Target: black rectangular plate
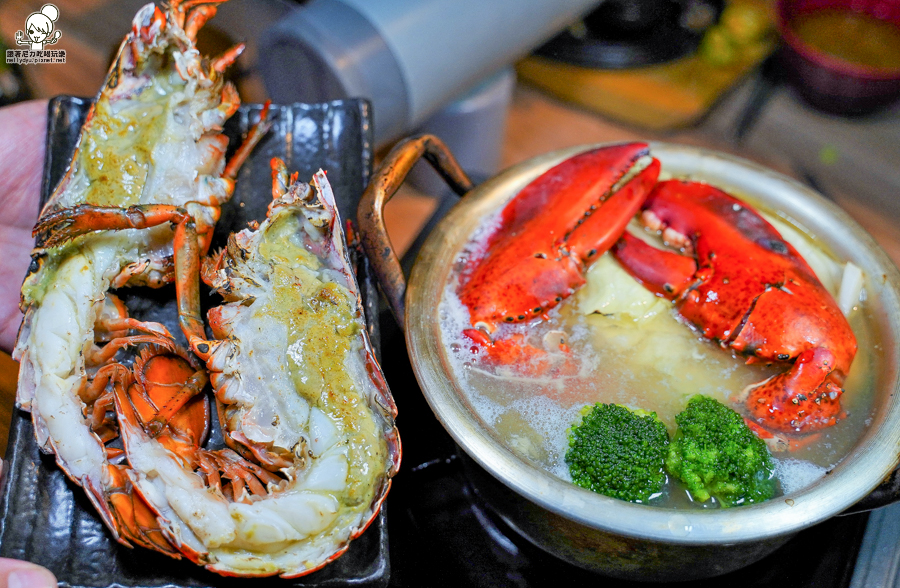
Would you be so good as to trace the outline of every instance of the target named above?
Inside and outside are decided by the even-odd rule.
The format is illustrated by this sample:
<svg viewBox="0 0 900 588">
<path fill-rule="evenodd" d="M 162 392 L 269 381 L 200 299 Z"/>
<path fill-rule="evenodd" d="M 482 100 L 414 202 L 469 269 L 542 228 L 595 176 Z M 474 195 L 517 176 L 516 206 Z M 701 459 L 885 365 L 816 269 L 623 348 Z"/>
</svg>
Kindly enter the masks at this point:
<svg viewBox="0 0 900 588">
<path fill-rule="evenodd" d="M 184 587 L 260 585 L 260 580 L 223 578 L 184 560 L 177 561 L 143 548 L 129 549 L 115 542 L 80 488 L 66 478 L 52 458 L 38 451 L 29 414 L 18 410 L 13 416 L 0 493 L 0 557 L 28 560 L 51 569 L 63 586 L 99 588 L 112 587 Z M 212 248 L 223 246 L 228 233 L 246 228 L 248 221 L 264 219 L 271 196 L 270 158 L 284 158 L 288 169 L 307 181 L 319 168 L 326 169 L 343 219 L 355 219 L 356 206 L 371 173 L 372 155 L 370 106 L 364 101 L 350 100 L 310 105 L 272 106 L 274 125 L 240 171 L 233 199 L 223 207 Z M 348 552 L 322 570 L 294 580 L 265 579 L 267 586 L 387 586 L 390 573 L 386 516 L 384 508 L 366 532 L 351 544 Z M 46 200 L 67 169 L 91 101 L 72 97 L 59 97 L 50 101 L 42 203 Z M 155 290 L 140 288 L 119 290 L 133 317 L 165 323 L 173 334 L 179 334 L 173 286 Z M 357 255 L 357 269 L 373 345 L 378 343 L 377 291 L 363 255 Z M 258 115 L 260 105 L 245 105 L 225 124 L 232 151 Z"/>
</svg>

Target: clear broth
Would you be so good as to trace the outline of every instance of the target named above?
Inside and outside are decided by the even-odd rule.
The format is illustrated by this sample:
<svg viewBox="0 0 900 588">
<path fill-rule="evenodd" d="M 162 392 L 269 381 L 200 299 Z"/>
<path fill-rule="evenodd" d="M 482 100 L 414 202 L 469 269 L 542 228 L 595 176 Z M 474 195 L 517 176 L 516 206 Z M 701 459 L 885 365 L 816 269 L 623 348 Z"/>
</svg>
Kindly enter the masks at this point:
<svg viewBox="0 0 900 588">
<path fill-rule="evenodd" d="M 477 234 L 468 250 L 463 253 L 445 289 L 439 311 L 444 342 L 454 374 L 474 411 L 512 451 L 565 481 L 571 481 L 563 458 L 567 447 L 567 431 L 585 405 L 596 403 L 618 403 L 655 412 L 673 434 L 676 428 L 674 418 L 694 393 L 708 395 L 740 410 L 731 399 L 745 388 L 787 368 L 783 366 L 746 365 L 745 359 L 707 339 L 681 321 L 671 304 L 660 299 L 654 317 L 638 326 L 628 317 L 584 313 L 586 286 L 550 312 L 550 320 L 500 326 L 494 338 L 521 334 L 535 347 L 547 349 L 544 339 L 558 341 L 558 332 L 564 332 L 572 355 L 550 350 L 547 356 L 561 364 L 577 357 L 577 374 L 569 376 L 523 376 L 516 367 L 498 368 L 484 367 L 472 344 L 461 332 L 469 326 L 468 313 L 456 297 L 459 275 L 468 258 L 479 255 Z M 879 352 L 865 344 L 874 340 L 873 321 L 861 303 L 851 313 L 848 319 L 860 345 L 844 387 L 841 401 L 847 416 L 791 452 L 774 454 L 780 494 L 790 494 L 821 478 L 851 450 L 871 422 L 873 380 Z M 661 495 L 648 501 L 652 505 L 673 508 L 715 508 L 715 501 L 695 504 L 677 480 L 668 479 Z M 608 259 L 590 269 L 588 280 L 596 279 L 594 272 L 606 272 L 615 261 Z"/>
</svg>

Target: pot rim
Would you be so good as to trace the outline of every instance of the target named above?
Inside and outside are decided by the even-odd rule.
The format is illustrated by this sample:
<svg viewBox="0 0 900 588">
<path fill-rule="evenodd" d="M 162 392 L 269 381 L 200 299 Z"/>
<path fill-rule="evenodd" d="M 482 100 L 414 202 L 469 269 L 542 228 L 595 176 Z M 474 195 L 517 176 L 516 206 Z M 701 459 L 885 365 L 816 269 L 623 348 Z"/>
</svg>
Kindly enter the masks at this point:
<svg viewBox="0 0 900 588">
<path fill-rule="evenodd" d="M 854 262 L 867 275 L 868 308 L 881 331 L 875 334 L 884 351 L 872 401 L 876 409 L 871 425 L 848 455 L 825 476 L 802 491 L 761 503 L 729 509 L 679 510 L 620 501 L 585 490 L 538 468 L 504 447 L 494 433 L 476 416 L 451 378 L 448 360 L 441 341 L 437 304 L 429 301 L 439 301 L 454 259 L 483 219 L 498 209 L 532 179 L 564 159 L 584 150 L 614 143 L 577 146 L 548 153 L 513 166 L 472 190 L 438 225 L 428 237 L 413 268 L 406 295 L 406 341 L 411 361 L 424 396 L 440 422 L 466 453 L 502 483 L 543 508 L 588 527 L 651 541 L 689 545 L 749 542 L 791 534 L 838 514 L 868 494 L 893 471 L 900 455 L 900 272 L 866 231 L 836 205 L 795 180 L 753 162 L 735 156 L 703 148 L 650 141 L 651 153 L 663 163 L 663 173 L 710 181 L 723 189 L 764 205 L 815 235 L 841 260 Z"/>
</svg>

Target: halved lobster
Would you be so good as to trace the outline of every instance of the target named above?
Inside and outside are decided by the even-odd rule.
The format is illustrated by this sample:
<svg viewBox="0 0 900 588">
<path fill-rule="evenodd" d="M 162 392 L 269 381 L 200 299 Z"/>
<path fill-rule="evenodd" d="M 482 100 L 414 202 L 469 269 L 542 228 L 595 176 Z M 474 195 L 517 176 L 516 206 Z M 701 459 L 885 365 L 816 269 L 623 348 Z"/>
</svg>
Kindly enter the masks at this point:
<svg viewBox="0 0 900 588">
<path fill-rule="evenodd" d="M 255 126 L 239 149 L 226 164 L 227 137 L 222 126 L 241 104 L 236 90 L 222 75 L 244 49 L 242 44 L 208 60 L 194 46 L 198 32 L 224 0 L 171 0 L 164 12 L 150 2 L 137 13 L 84 124 L 68 170 L 44 208 L 34 232 L 37 241 L 29 273 L 22 286 L 21 308 L 25 314 L 13 356 L 20 364 L 17 404 L 31 412 L 39 448 L 56 456 L 57 463 L 73 482 L 82 487 L 118 542 L 151 546 L 173 555 L 181 551 L 164 542 L 165 521 L 136 490 L 134 469 L 120 463 L 124 454 L 108 442 L 122 433 L 124 400 L 140 403 L 137 414 L 162 444 L 176 439 L 193 447 L 206 435 L 207 419 L 199 418 L 187 392 L 204 387 L 206 375 L 186 351 L 177 349 L 165 327 L 129 318 L 120 302 L 106 291 L 127 286 L 159 287 L 174 280 L 174 253 L 189 226 L 200 250 L 207 251 L 222 204 L 232 196 L 237 171 L 268 126 L 264 121 Z M 132 369 L 115 358 L 121 348 L 147 345 Z M 150 364 L 162 378 L 145 377 Z"/>
<path fill-rule="evenodd" d="M 124 451 L 105 447 L 109 461 L 101 468 L 102 488 L 96 507 L 120 540 L 188 559 L 222 575 L 299 577 L 319 569 L 340 556 L 376 517 L 400 464 L 400 439 L 393 421 L 397 411 L 367 335 L 361 302 L 334 197 L 324 171 L 315 174 L 311 186 L 288 176 L 284 162 L 273 158 L 273 199 L 265 221 L 229 237 L 228 246 L 201 264 L 202 238 L 192 217 L 183 208 L 152 209 L 176 224 L 174 241 L 176 288 L 181 329 L 204 366 L 175 344 L 164 326 L 128 319 L 112 294 L 96 329 L 98 342 L 111 341 L 89 356 L 108 359 L 122 346 L 146 344 L 131 370 L 118 363 L 101 366 L 82 394 L 90 416 L 88 433 L 107 439 L 121 434 Z M 200 310 L 200 273 L 229 302 L 208 312 L 215 339 L 208 341 Z M 213 385 L 225 449 L 203 448 L 209 425 L 209 402 L 201 393 L 209 380 Z M 92 216 L 82 223 L 49 227 L 47 240 L 67 242 L 89 228 Z M 108 211 L 113 219 L 140 218 L 141 208 Z M 122 223 L 105 230 L 144 228 Z M 128 329 L 141 333 L 128 337 L 117 332 Z M 114 405 L 116 420 L 107 414 Z"/>
<path fill-rule="evenodd" d="M 641 142 L 596 148 L 567 159 L 544 173 L 519 192 L 503 209 L 498 227 L 487 237 L 485 255 L 466 272 L 459 290 L 460 301 L 470 310 L 471 324 L 476 328 L 466 330 L 467 337 L 489 349 L 488 354 L 498 363 L 505 363 L 511 358 L 540 354 L 507 342 L 492 341 L 490 336 L 500 323 L 513 323 L 541 317 L 585 283 L 584 271 L 613 245 L 642 204 L 657 180 L 661 164 L 655 159 L 620 186 L 639 159 L 649 155 L 649 146 Z"/>
<path fill-rule="evenodd" d="M 770 432 L 808 433 L 833 425 L 842 414 L 840 403 L 841 388 L 857 350 L 856 339 L 843 313 L 803 258 L 779 233 L 752 208 L 713 186 L 696 182 L 673 180 L 659 183 L 643 205 L 642 221 L 652 230 L 661 231 L 666 243 L 684 249 L 685 255 L 656 248 L 626 233 L 611 251 L 636 280 L 658 295 L 674 301 L 681 316 L 721 346 L 749 356 L 747 362 L 786 363 L 791 369 L 744 390 L 746 410 L 752 420 Z"/>
</svg>

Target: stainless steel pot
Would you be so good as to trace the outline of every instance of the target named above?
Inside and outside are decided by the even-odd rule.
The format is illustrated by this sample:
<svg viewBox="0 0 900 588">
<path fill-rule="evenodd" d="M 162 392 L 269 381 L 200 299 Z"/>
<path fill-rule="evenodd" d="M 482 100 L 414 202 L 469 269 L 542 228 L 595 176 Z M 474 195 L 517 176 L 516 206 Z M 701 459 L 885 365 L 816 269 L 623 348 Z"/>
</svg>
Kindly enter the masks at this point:
<svg viewBox="0 0 900 588">
<path fill-rule="evenodd" d="M 516 165 L 474 188 L 437 138 L 423 135 L 398 145 L 386 159 L 361 200 L 359 218 L 363 241 L 396 317 L 405 332 L 409 355 L 421 388 L 438 419 L 473 462 L 468 472 L 478 491 L 505 521 L 536 545 L 574 564 L 613 576 L 637 580 L 689 580 L 725 573 L 749 564 L 775 550 L 797 532 L 848 509 L 885 481 L 898 464 L 900 441 L 900 273 L 870 236 L 841 209 L 796 181 L 748 161 L 696 147 L 651 142 L 651 152 L 663 163 L 663 173 L 706 181 L 747 198 L 769 211 L 778 211 L 809 230 L 839 258 L 857 264 L 867 276 L 867 305 L 879 329 L 875 340 L 861 340 L 859 345 L 880 346 L 881 356 L 875 380 L 875 413 L 870 426 L 848 456 L 826 476 L 803 491 L 756 505 L 727 509 L 685 511 L 628 503 L 583 490 L 536 467 L 504 447 L 488 425 L 475 414 L 453 378 L 439 330 L 438 303 L 455 258 L 482 220 L 497 210 L 532 179 L 564 159 L 594 145 L 553 152 Z M 415 161 L 424 155 L 459 194 L 468 193 L 428 236 L 406 284 L 384 228 L 381 212 Z"/>
</svg>

